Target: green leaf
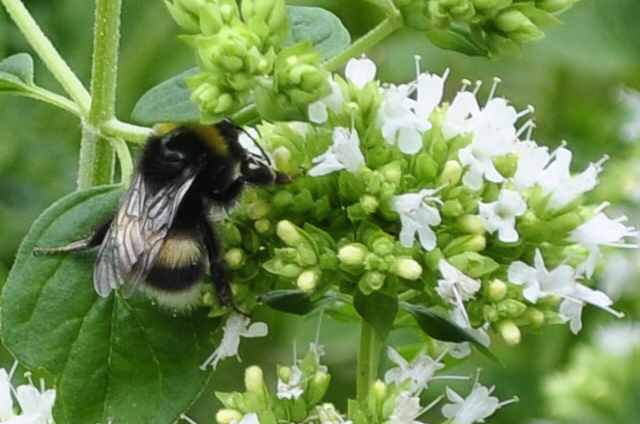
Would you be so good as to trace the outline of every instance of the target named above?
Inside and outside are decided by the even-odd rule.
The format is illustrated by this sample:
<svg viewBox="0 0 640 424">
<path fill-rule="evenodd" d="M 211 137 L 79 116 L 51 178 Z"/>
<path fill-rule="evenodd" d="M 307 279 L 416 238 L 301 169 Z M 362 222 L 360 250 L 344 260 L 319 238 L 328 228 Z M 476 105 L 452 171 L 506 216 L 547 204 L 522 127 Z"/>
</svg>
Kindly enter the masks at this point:
<svg viewBox="0 0 640 424">
<path fill-rule="evenodd" d="M 272 291 L 260 297 L 260 301 L 264 303 L 273 309 L 284 312 L 302 316 L 310 313 L 319 307 L 325 305 L 330 302 L 337 302 L 342 303 L 335 296 L 330 293 L 324 295 L 316 300 L 312 300 L 311 294 L 300 290 L 290 289 L 286 290 L 280 290 Z"/>
<path fill-rule="evenodd" d="M 468 31 L 461 29 L 452 28 L 448 29 L 440 29 L 435 27 L 425 31 L 425 34 L 434 45 L 442 49 L 454 51 L 470 56 L 488 56 L 488 52 L 476 43 L 474 41 Z"/>
<path fill-rule="evenodd" d="M 311 40 L 315 50 L 319 53 L 322 60 L 328 59 L 340 53 L 349 46 L 351 41 L 349 33 L 342 24 L 339 18 L 325 9 L 317 7 L 297 6 L 287 6 L 287 12 L 290 23 L 290 31 L 287 39 L 284 44 L 285 47 L 309 40 Z"/>
<path fill-rule="evenodd" d="M 22 92 L 29 91 L 33 85 L 33 77 L 34 73 L 33 60 L 29 54 L 25 53 L 18 53 L 7 58 L 0 62 L 0 92 L 4 91 L 9 92 Z"/>
<path fill-rule="evenodd" d="M 93 289 L 92 276 L 95 251 L 38 256 L 33 255 L 33 246 L 50 247 L 63 245 L 88 234 L 113 213 L 122 194 L 120 187 L 104 186 L 73 193 L 53 204 L 35 223 L 22 243 L 3 291 L 0 305 L 2 334 L 5 345 L 22 364 L 31 369 L 42 367 L 55 376 L 57 393 L 54 415 L 56 422 L 68 424 L 105 423 L 112 417 L 123 423 L 174 423 L 182 411 L 187 409 L 207 383 L 210 373 L 201 371 L 198 367 L 214 349 L 209 336 L 219 321 L 208 319 L 200 312 L 182 316 L 175 316 L 159 309 L 140 293 L 126 301 L 115 293 L 106 298 L 99 298 Z"/>
<path fill-rule="evenodd" d="M 497 357 L 468 330 L 461 327 L 457 324 L 438 312 L 420 305 L 416 305 L 405 302 L 401 302 L 400 307 L 408 312 L 415 318 L 418 325 L 424 333 L 435 339 L 447 342 L 459 343 L 466 342 L 470 342 L 483 354 L 498 363 L 500 363 Z"/>
<path fill-rule="evenodd" d="M 148 125 L 160 122 L 198 122 L 200 116 L 198 106 L 190 100 L 191 92 L 187 84 L 186 79 L 199 73 L 200 69 L 196 67 L 185 71 L 153 87 L 140 98 L 134 107 L 132 114 L 132 118 L 139 123 Z"/>
<path fill-rule="evenodd" d="M 379 291 L 375 291 L 368 295 L 365 295 L 358 290 L 354 296 L 353 305 L 363 319 L 374 328 L 382 340 L 386 339 L 392 328 L 398 309 L 398 302 L 396 297 L 393 297 Z"/>
</svg>

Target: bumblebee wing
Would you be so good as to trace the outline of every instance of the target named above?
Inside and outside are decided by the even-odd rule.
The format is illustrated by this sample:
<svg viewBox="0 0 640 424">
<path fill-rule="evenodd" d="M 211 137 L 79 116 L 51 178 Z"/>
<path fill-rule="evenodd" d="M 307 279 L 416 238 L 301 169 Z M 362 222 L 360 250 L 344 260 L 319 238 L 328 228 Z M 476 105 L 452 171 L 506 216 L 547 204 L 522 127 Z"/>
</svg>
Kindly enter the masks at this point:
<svg viewBox="0 0 640 424">
<path fill-rule="evenodd" d="M 155 262 L 158 253 L 177 212 L 179 205 L 193 182 L 200 168 L 194 165 L 186 169 L 170 183 L 153 192 L 149 189 L 143 177 L 138 172 L 134 177 L 131 186 L 124 195 L 119 209 L 98 253 L 94 276 L 95 289 L 100 296 L 106 297 L 114 289 L 123 286 L 123 295 L 128 298 L 136 291 L 149 273 Z"/>
</svg>

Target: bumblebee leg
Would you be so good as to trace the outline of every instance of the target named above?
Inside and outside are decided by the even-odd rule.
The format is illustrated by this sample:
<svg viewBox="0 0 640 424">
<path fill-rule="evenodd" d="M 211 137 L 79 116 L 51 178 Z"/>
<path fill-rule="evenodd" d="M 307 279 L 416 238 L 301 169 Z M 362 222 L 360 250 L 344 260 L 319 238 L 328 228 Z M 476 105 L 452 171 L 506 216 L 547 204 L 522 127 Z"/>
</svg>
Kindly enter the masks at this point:
<svg viewBox="0 0 640 424">
<path fill-rule="evenodd" d="M 216 239 L 213 230 L 207 221 L 201 224 L 202 233 L 204 234 L 205 245 L 207 250 L 209 262 L 209 269 L 212 282 L 215 291 L 220 305 L 224 307 L 229 307 L 241 315 L 248 316 L 248 314 L 237 307 L 234 303 L 230 285 L 231 281 L 231 276 L 223 257 L 221 247 Z"/>
<path fill-rule="evenodd" d="M 281 184 L 288 184 L 292 179 L 287 174 L 277 171 L 272 170 L 271 168 L 263 164 L 254 162 L 249 160 L 247 160 L 243 162 L 242 161 L 241 170 L 242 179 L 247 182 L 252 184 L 266 186 L 274 183 Z"/>
<path fill-rule="evenodd" d="M 238 178 L 231 183 L 224 191 L 210 192 L 209 196 L 214 200 L 221 203 L 230 203 L 237 199 L 241 194 L 245 186 L 245 182 L 242 178 Z"/>
<path fill-rule="evenodd" d="M 101 245 L 112 222 L 113 218 L 111 218 L 103 223 L 94 233 L 83 239 L 75 241 L 66 245 L 52 248 L 45 248 L 35 247 L 33 251 L 34 256 L 43 255 L 80 251 L 89 249 Z"/>
</svg>

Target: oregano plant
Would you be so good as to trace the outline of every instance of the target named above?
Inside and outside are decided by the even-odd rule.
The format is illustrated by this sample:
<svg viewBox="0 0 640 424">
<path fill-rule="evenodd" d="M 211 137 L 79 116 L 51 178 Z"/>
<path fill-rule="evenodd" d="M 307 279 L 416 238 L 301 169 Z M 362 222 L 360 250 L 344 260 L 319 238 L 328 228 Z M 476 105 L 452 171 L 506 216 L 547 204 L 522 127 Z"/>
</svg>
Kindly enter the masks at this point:
<svg viewBox="0 0 640 424">
<path fill-rule="evenodd" d="M 276 367 L 277 385 L 267 384 L 260 365 L 246 367 L 243 390 L 215 393 L 224 408 L 210 413 L 210 421 L 222 424 L 331 423 L 419 423 L 423 413 L 437 411 L 441 423 L 480 423 L 516 398 L 500 399 L 475 376 L 447 376 L 466 379 L 468 388 L 462 395 L 450 387 L 437 394 L 428 386 L 444 366 L 477 353 L 499 362 L 490 345 L 494 336 L 517 349 L 523 331 L 567 323 L 574 334 L 582 329 L 582 308 L 593 306 L 621 318 L 609 295 L 592 286 L 603 246 L 635 248 L 636 229 L 604 213 L 608 203 L 591 204 L 585 195 L 596 187 L 605 160 L 598 159 L 577 173 L 570 171 L 572 152 L 566 144 L 547 149 L 533 140 L 533 107 L 516 108 L 500 95 L 498 78 L 483 95 L 480 83 L 449 81 L 449 70 L 437 74 L 424 71 L 430 65 L 419 57 L 407 57 L 403 66 L 416 68 L 414 79 L 398 85 L 378 80 L 376 62 L 365 54 L 400 29 L 442 49 L 489 58 L 516 53 L 544 36 L 543 27 L 560 23 L 557 16 L 578 0 L 369 0 L 382 19 L 361 37 L 352 37 L 338 17 L 322 7 L 287 5 L 284 0 L 166 0 L 166 18 L 180 26 L 185 50 L 193 51 L 193 66 L 154 87 L 138 100 L 129 123 L 115 116 L 121 1 L 96 0 L 90 88 L 83 85 L 19 0 L 0 0 L 10 17 L 65 92 L 60 94 L 34 84 L 32 56 L 22 52 L 0 61 L 0 91 L 49 103 L 77 116 L 82 127 L 77 189 L 45 209 L 24 239 L 1 295 L 2 342 L 24 368 L 49 372 L 52 390 L 25 384 L 10 392 L 12 372 L 0 371 L 1 422 L 74 423 L 170 423 L 183 420 L 222 360 L 237 355 L 242 338 L 266 336 L 269 323 L 252 322 L 251 311 L 263 307 L 297 315 L 321 314 L 360 325 L 354 397 L 336 405 L 326 401 L 332 375 L 321 359 L 332 354 L 315 342 L 290 364 Z M 289 185 L 247 188 L 235 208 L 211 218 L 224 243 L 224 259 L 232 272 L 234 302 L 238 309 L 221 307 L 211 287 L 204 287 L 198 307 L 184 314 L 163 309 L 139 292 L 129 299 L 116 292 L 100 298 L 92 286 L 95 251 L 34 256 L 34 248 L 60 246 L 88 235 L 113 215 L 136 167 L 127 143 L 143 144 L 159 122 L 217 124 L 226 118 L 246 129 L 239 137 L 247 150 L 291 177 Z M 391 333 L 406 327 L 422 335 L 424 343 L 408 358 L 389 342 Z M 382 356 L 397 365 L 379 374 Z M 458 87 L 455 96 L 445 96 L 445 86 Z"/>
</svg>

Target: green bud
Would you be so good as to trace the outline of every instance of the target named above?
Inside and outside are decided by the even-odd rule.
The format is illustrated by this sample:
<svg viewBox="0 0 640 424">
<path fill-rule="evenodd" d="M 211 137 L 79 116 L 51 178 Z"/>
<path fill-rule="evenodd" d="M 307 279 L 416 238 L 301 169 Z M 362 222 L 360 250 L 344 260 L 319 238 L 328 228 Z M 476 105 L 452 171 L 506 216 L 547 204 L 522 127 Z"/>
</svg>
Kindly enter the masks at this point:
<svg viewBox="0 0 640 424">
<path fill-rule="evenodd" d="M 505 295 L 506 297 L 508 287 L 506 283 L 499 279 L 495 279 L 490 282 L 488 289 L 488 300 L 492 302 L 498 302 L 504 299 Z"/>
<path fill-rule="evenodd" d="M 303 242 L 303 238 L 295 226 L 289 220 L 283 220 L 277 223 L 276 232 L 278 236 L 282 240 L 289 246 L 296 246 Z"/>
<path fill-rule="evenodd" d="M 393 264 L 391 268 L 391 272 L 400 277 L 409 280 L 417 280 L 422 274 L 422 266 L 418 262 L 411 258 L 406 257 L 402 258 L 397 258 Z"/>
<path fill-rule="evenodd" d="M 227 250 L 224 256 L 225 261 L 231 269 L 236 269 L 241 267 L 244 263 L 246 259 L 244 253 L 241 249 L 235 248 Z"/>
<path fill-rule="evenodd" d="M 292 155 L 290 150 L 285 146 L 279 146 L 273 151 L 276 167 L 281 171 L 287 173 L 292 173 L 293 171 L 291 164 L 291 159 Z"/>
<path fill-rule="evenodd" d="M 507 33 L 507 37 L 515 41 L 521 42 L 538 40 L 544 37 L 544 33 L 537 28 L 537 27 L 525 14 L 518 10 L 514 9 L 508 9 L 497 16 L 494 21 L 497 28 Z"/>
<path fill-rule="evenodd" d="M 555 232 L 565 234 L 573 230 L 581 224 L 583 223 L 583 221 L 579 214 L 574 212 L 569 212 L 556 217 L 549 221 L 548 224 L 552 231 Z"/>
<path fill-rule="evenodd" d="M 486 238 L 481 235 L 468 235 L 455 238 L 444 248 L 444 253 L 448 256 L 454 255 L 467 252 L 478 252 L 483 251 L 486 247 Z"/>
<path fill-rule="evenodd" d="M 199 24 L 199 9 L 201 2 L 199 1 L 181 1 L 177 0 L 173 3 L 165 0 L 165 4 L 174 20 L 181 27 L 186 31 L 192 33 L 199 33 L 200 29 Z"/>
<path fill-rule="evenodd" d="M 544 313 L 538 309 L 533 307 L 529 307 L 526 311 L 524 315 L 527 321 L 531 326 L 536 327 L 540 327 L 545 324 L 546 318 Z"/>
<path fill-rule="evenodd" d="M 446 162 L 442 172 L 438 180 L 438 185 L 442 185 L 446 184 L 449 186 L 453 186 L 459 183 L 462 173 L 462 167 L 460 163 L 456 160 L 450 160 Z"/>
<path fill-rule="evenodd" d="M 537 0 L 536 3 L 536 7 L 550 13 L 558 13 L 563 11 L 569 8 L 580 0 Z"/>
<path fill-rule="evenodd" d="M 459 200 L 448 200 L 444 202 L 441 208 L 441 215 L 448 217 L 457 217 L 464 213 L 464 208 Z"/>
<path fill-rule="evenodd" d="M 262 218 L 269 214 L 271 210 L 270 204 L 262 200 L 249 204 L 247 208 L 247 214 L 250 219 L 257 220 Z"/>
<path fill-rule="evenodd" d="M 220 424 L 230 424 L 233 422 L 238 422 L 242 419 L 243 415 L 242 413 L 236 410 L 232 409 L 228 409 L 224 408 L 226 409 L 221 409 L 217 411 L 216 416 L 216 421 Z"/>
<path fill-rule="evenodd" d="M 304 292 L 310 292 L 314 290 L 316 286 L 318 279 L 318 273 L 314 270 L 305 270 L 298 276 L 297 280 L 297 284 L 298 288 Z"/>
<path fill-rule="evenodd" d="M 477 215 L 467 214 L 458 217 L 457 221 L 457 225 L 461 231 L 465 233 L 481 235 L 485 234 L 486 230 L 483 225 L 480 219 Z"/>
<path fill-rule="evenodd" d="M 365 195 L 360 198 L 360 204 L 365 212 L 370 214 L 375 212 L 378 208 L 379 204 L 378 200 L 373 196 L 369 195 Z"/>
<path fill-rule="evenodd" d="M 400 161 L 394 161 L 387 164 L 382 167 L 378 170 L 382 175 L 385 181 L 394 185 L 399 185 L 402 175 L 402 170 Z"/>
<path fill-rule="evenodd" d="M 375 239 L 371 243 L 370 241 L 370 246 L 373 252 L 374 253 L 379 256 L 385 256 L 391 254 L 393 251 L 395 244 L 394 240 L 390 236 L 386 234 L 382 234 L 373 238 Z"/>
<path fill-rule="evenodd" d="M 473 5 L 469 0 L 433 0 L 428 3 L 429 10 L 434 17 L 449 20 L 449 19 L 458 20 L 466 20 L 472 17 L 475 12 Z"/>
<path fill-rule="evenodd" d="M 313 376 L 309 383 L 308 387 L 305 393 L 305 399 L 308 405 L 312 405 L 322 400 L 328 388 L 331 379 L 330 375 L 324 372 L 316 372 Z"/>
<path fill-rule="evenodd" d="M 523 314 L 527 307 L 525 304 L 514 299 L 505 299 L 497 304 L 498 311 L 501 317 L 512 318 L 516 318 Z"/>
<path fill-rule="evenodd" d="M 498 324 L 498 329 L 503 339 L 507 345 L 515 345 L 520 343 L 521 339 L 521 333 L 518 327 L 513 321 L 509 320 L 505 320 Z"/>
<path fill-rule="evenodd" d="M 365 257 L 369 252 L 367 248 L 363 245 L 358 243 L 354 243 L 343 246 L 338 252 L 338 257 L 339 261 L 343 264 L 348 265 L 360 266 L 364 264 Z"/>
<path fill-rule="evenodd" d="M 427 183 L 433 181 L 436 176 L 438 168 L 437 162 L 429 155 L 425 153 L 421 153 L 415 157 L 414 167 L 413 171 L 415 176 L 419 182 L 423 183 Z"/>
<path fill-rule="evenodd" d="M 267 219 L 259 219 L 254 223 L 254 227 L 258 233 L 266 233 L 271 228 L 271 224 L 269 220 Z"/>
<path fill-rule="evenodd" d="M 426 266 L 432 271 L 438 271 L 438 264 L 440 260 L 445 258 L 443 252 L 438 248 L 424 254 L 424 258 Z"/>
<path fill-rule="evenodd" d="M 498 10 L 511 4 L 511 0 L 470 0 L 476 9 L 494 9 Z"/>
<path fill-rule="evenodd" d="M 360 290 L 363 294 L 368 295 L 382 288 L 384 284 L 386 278 L 385 274 L 375 271 L 367 271 L 364 275 L 359 282 L 359 286 Z"/>
<path fill-rule="evenodd" d="M 380 380 L 376 380 L 371 387 L 369 393 L 367 397 L 367 405 L 370 411 L 380 414 L 381 412 L 383 417 L 387 417 L 384 412 L 386 404 L 387 404 L 388 388 L 386 384 Z M 395 399 L 392 399 L 393 403 L 395 407 Z M 393 411 L 393 406 L 389 414 L 390 415 Z"/>
<path fill-rule="evenodd" d="M 224 237 L 225 243 L 230 246 L 240 246 L 242 242 L 242 235 L 240 231 L 236 225 L 229 223 L 225 223 L 223 227 Z"/>
<path fill-rule="evenodd" d="M 245 386 L 247 392 L 256 394 L 263 395 L 266 388 L 262 369 L 258 366 L 250 366 L 245 370 L 245 374 L 244 378 Z"/>
<path fill-rule="evenodd" d="M 291 367 L 285 366 L 279 366 L 277 370 L 277 374 L 279 379 L 286 383 L 290 381 L 292 375 L 292 371 Z"/>
<path fill-rule="evenodd" d="M 483 309 L 482 310 L 482 315 L 485 321 L 490 323 L 497 322 L 500 318 L 500 316 L 498 312 L 498 307 L 497 309 L 496 305 L 490 304 L 492 305 L 484 305 Z"/>
<path fill-rule="evenodd" d="M 294 196 L 290 192 L 282 190 L 276 193 L 272 199 L 272 204 L 277 208 L 285 208 L 292 204 L 294 200 Z"/>
<path fill-rule="evenodd" d="M 297 247 L 295 259 L 298 264 L 302 266 L 311 266 L 316 264 L 318 259 L 316 255 L 316 251 L 306 243 L 300 243 Z"/>
</svg>

